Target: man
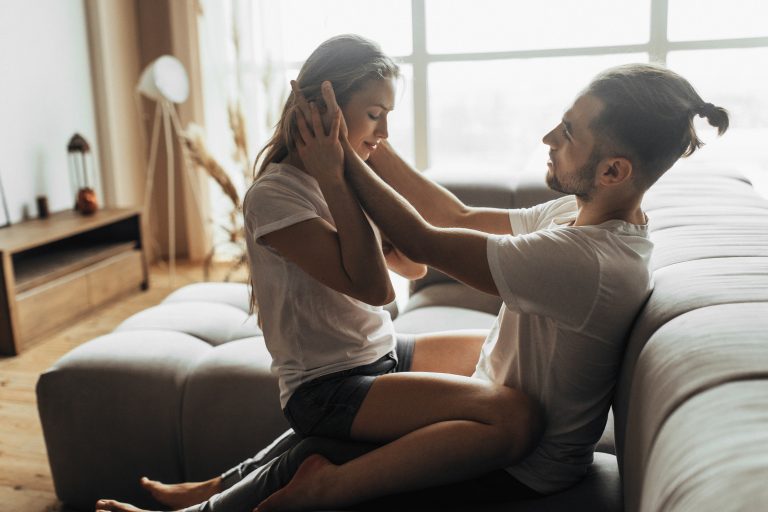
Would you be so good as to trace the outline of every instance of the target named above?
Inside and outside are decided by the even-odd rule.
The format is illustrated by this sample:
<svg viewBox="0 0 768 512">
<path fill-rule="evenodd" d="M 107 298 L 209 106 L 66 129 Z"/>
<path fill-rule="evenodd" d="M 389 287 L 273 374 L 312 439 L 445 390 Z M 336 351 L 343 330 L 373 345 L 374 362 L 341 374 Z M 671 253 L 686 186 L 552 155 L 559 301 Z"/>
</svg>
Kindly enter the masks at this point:
<svg viewBox="0 0 768 512">
<path fill-rule="evenodd" d="M 407 257 L 438 269 L 479 290 L 501 296 L 504 302 L 496 323 L 485 342 L 474 376 L 519 389 L 540 403 L 546 415 L 546 430 L 536 449 L 520 463 L 504 469 L 526 490 L 540 494 L 556 493 L 580 481 L 592 461 L 594 446 L 603 432 L 628 329 L 651 290 L 648 266 L 652 245 L 648 237 L 647 218 L 640 207 L 645 191 L 682 156 L 692 154 L 701 144 L 691 121 L 698 114 L 724 134 L 729 118 L 724 109 L 705 103 L 685 79 L 660 66 L 640 64 L 612 68 L 598 75 L 576 99 L 557 126 L 542 138 L 550 148 L 546 184 L 569 196 L 528 209 L 511 211 L 466 207 L 452 195 L 413 170 L 384 143 L 371 158 L 370 167 L 344 145 L 346 179 L 370 217 Z M 299 510 L 352 504 L 391 492 L 392 488 L 375 480 L 365 469 L 370 447 L 325 440 L 307 440 L 274 459 L 204 505 L 189 510 L 232 510 L 261 503 L 258 510 Z M 505 483 L 497 486 L 482 474 L 467 489 L 481 488 L 500 498 L 522 496 L 516 488 L 505 497 Z M 104 510 L 132 510 L 104 503 Z M 328 97 L 329 110 L 335 110 L 335 101 Z M 282 487 L 297 468 L 298 472 L 288 485 Z M 283 487 L 262 503 L 266 494 Z"/>
</svg>

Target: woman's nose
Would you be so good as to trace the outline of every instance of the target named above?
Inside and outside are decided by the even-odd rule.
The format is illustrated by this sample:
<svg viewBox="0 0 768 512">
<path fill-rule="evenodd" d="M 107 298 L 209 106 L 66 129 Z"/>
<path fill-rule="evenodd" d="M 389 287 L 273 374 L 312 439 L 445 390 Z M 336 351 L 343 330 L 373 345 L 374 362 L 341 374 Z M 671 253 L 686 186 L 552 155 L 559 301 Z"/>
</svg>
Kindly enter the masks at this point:
<svg viewBox="0 0 768 512">
<path fill-rule="evenodd" d="M 388 127 L 386 118 L 382 118 L 376 126 L 375 135 L 377 137 L 384 139 L 388 138 Z"/>
</svg>

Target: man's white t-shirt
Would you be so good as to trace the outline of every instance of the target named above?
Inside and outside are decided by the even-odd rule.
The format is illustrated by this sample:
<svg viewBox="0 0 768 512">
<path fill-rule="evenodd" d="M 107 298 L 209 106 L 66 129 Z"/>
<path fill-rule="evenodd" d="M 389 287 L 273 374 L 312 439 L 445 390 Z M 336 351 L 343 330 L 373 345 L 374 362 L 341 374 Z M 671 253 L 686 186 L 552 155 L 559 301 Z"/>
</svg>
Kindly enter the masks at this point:
<svg viewBox="0 0 768 512">
<path fill-rule="evenodd" d="M 300 268 L 282 257 L 261 239 L 264 235 L 313 218 L 321 218 L 335 225 L 318 183 L 313 177 L 290 165 L 273 163 L 264 170 L 246 194 L 243 204 L 246 236 L 252 283 L 257 299 L 266 345 L 273 359 L 272 368 L 279 380 L 281 404 L 284 408 L 293 391 L 301 384 L 317 377 L 371 363 L 393 350 L 396 342 L 395 332 L 389 313 L 381 307 L 369 305 L 325 286 Z M 310 253 L 315 248 L 305 247 Z"/>
<path fill-rule="evenodd" d="M 474 376 L 521 390 L 538 401 L 544 408 L 547 423 L 543 438 L 533 453 L 520 463 L 506 470 L 519 481 L 542 493 L 556 492 L 572 485 L 582 478 L 593 459 L 593 451 L 604 429 L 628 332 L 635 317 L 650 293 L 651 281 L 648 264 L 653 245 L 648 238 L 647 226 L 612 220 L 596 226 L 571 226 L 576 216 L 576 201 L 572 195 L 527 209 L 510 211 L 512 236 L 493 236 L 488 239 L 487 256 L 494 281 L 504 302 L 496 322 L 483 347 Z"/>
</svg>

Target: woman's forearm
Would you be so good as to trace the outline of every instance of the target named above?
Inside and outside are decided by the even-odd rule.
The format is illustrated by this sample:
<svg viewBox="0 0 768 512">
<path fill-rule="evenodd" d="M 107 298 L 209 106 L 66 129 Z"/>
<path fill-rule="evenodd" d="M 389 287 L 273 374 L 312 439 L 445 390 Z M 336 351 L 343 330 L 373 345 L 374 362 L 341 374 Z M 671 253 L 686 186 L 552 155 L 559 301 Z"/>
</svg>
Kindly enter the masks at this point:
<svg viewBox="0 0 768 512">
<path fill-rule="evenodd" d="M 342 265 L 351 283 L 367 297 L 366 302 L 373 304 L 385 304 L 394 300 L 394 293 L 380 245 L 356 198 L 343 180 L 329 176 L 319 179 L 320 186 L 334 221 L 337 232 Z"/>
</svg>

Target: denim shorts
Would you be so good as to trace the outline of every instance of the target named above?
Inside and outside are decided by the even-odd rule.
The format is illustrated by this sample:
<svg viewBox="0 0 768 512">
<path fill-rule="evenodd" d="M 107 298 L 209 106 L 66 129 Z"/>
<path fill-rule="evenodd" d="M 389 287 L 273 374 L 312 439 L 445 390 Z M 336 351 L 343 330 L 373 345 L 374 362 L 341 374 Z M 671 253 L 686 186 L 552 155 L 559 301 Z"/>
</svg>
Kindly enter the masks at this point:
<svg viewBox="0 0 768 512">
<path fill-rule="evenodd" d="M 380 375 L 409 371 L 412 365 L 415 335 L 397 335 L 396 350 L 369 364 L 322 376 L 301 384 L 290 397 L 283 412 L 291 427 L 301 436 L 317 436 L 348 439 L 353 421 L 374 380 Z"/>
</svg>

